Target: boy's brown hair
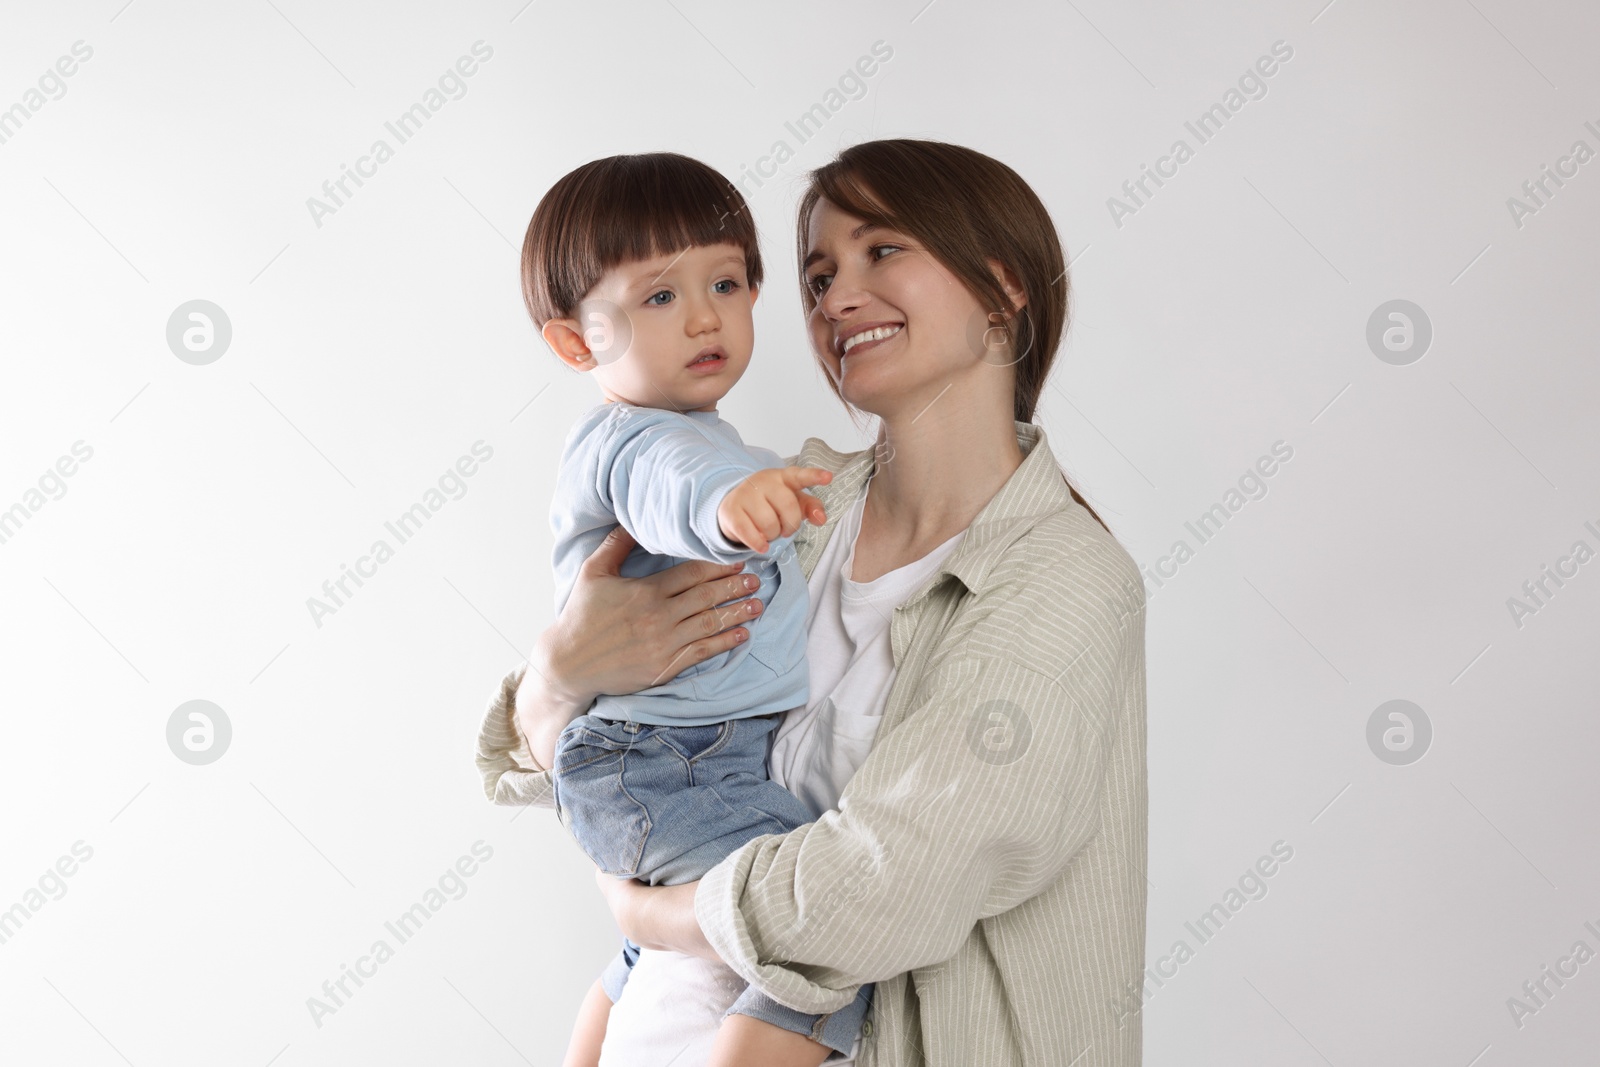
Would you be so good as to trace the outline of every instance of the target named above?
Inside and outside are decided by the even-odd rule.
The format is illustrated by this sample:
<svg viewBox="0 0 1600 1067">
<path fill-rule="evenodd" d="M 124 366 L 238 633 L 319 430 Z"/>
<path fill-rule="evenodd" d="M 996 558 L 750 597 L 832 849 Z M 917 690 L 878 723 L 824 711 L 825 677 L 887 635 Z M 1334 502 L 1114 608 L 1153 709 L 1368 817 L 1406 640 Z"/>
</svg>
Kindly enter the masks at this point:
<svg viewBox="0 0 1600 1067">
<path fill-rule="evenodd" d="M 753 290 L 763 283 L 758 237 L 745 200 L 734 185 L 709 165 L 673 152 L 615 155 L 584 164 L 560 178 L 539 202 L 526 231 L 521 260 L 522 295 L 534 323 L 541 328 L 551 319 L 573 317 L 582 298 L 615 266 L 648 258 L 728 242 L 743 249 L 748 284 Z"/>
</svg>

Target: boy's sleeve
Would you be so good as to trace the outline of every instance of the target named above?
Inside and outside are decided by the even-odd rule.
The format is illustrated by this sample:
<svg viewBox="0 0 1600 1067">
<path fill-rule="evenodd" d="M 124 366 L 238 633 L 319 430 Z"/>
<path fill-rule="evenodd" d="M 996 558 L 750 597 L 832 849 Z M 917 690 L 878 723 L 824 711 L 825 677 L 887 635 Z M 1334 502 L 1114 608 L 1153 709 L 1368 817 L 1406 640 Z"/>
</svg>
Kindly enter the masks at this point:
<svg viewBox="0 0 1600 1067">
<path fill-rule="evenodd" d="M 717 512 L 724 496 L 752 473 L 773 466 L 771 462 L 710 435 L 693 422 L 674 413 L 654 409 L 630 408 L 616 412 L 610 432 L 597 444 L 595 487 L 601 501 L 644 549 L 653 553 L 727 564 L 779 555 L 792 538 L 774 539 L 763 554 L 728 540 L 718 527 Z"/>
<path fill-rule="evenodd" d="M 539 767 L 532 756 L 528 742 L 517 724 L 515 713 L 515 696 L 527 667 L 521 665 L 505 676 L 495 697 L 491 700 L 480 728 L 475 762 L 482 776 L 487 797 L 495 804 L 554 808 L 553 782 L 549 771 Z"/>
</svg>

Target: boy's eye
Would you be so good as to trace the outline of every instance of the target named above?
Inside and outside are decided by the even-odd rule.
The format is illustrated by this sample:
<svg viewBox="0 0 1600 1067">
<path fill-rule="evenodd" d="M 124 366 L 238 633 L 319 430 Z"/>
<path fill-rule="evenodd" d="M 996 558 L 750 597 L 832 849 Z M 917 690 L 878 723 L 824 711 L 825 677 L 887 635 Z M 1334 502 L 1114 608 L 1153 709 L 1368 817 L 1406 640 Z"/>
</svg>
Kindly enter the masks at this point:
<svg viewBox="0 0 1600 1067">
<path fill-rule="evenodd" d="M 738 282 L 732 279 L 723 279 L 714 284 L 717 286 L 727 288 L 718 288 L 717 292 L 724 295 L 729 294 L 737 290 L 740 286 Z"/>
<path fill-rule="evenodd" d="M 661 306 L 669 302 L 673 295 L 670 290 L 662 290 L 646 298 L 646 303 Z M 665 300 L 657 300 L 661 297 L 665 297 Z"/>
</svg>

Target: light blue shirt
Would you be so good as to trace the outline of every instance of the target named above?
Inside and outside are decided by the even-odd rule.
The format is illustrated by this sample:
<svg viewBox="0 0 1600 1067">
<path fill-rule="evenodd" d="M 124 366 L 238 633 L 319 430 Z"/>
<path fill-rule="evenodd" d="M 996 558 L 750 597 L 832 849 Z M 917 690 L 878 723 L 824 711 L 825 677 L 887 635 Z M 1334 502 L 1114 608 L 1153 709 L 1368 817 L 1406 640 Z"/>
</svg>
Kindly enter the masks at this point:
<svg viewBox="0 0 1600 1067">
<path fill-rule="evenodd" d="M 762 581 L 755 594 L 765 606 L 761 615 L 746 623 L 750 639 L 684 670 L 663 683 L 633 694 L 600 696 L 588 712 L 604 718 L 658 725 L 705 725 L 805 706 L 809 693 L 809 671 L 805 656 L 808 586 L 789 537 L 775 539 L 764 554 L 729 541 L 720 531 L 716 513 L 725 494 L 755 471 L 786 465 L 774 451 L 746 446 L 735 429 L 715 412 L 679 412 L 608 401 L 586 412 L 565 439 L 551 515 L 556 612 L 563 610 L 583 563 L 615 525 L 623 525 L 638 543 L 619 569 L 626 578 L 652 574 L 689 559 L 726 563 L 744 562 Z"/>
</svg>

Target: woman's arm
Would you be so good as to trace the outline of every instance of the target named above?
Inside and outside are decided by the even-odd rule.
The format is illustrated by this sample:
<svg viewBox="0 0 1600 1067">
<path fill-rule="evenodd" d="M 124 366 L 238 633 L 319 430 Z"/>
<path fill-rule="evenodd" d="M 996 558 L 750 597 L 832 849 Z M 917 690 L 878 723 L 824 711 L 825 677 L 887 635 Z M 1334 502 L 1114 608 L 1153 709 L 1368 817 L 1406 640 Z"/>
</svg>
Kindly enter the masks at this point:
<svg viewBox="0 0 1600 1067">
<path fill-rule="evenodd" d="M 746 628 L 734 624 L 751 619 L 760 607 L 741 564 L 721 565 L 692 560 L 642 578 L 621 578 L 619 569 L 636 542 L 620 526 L 586 559 L 562 614 L 540 637 L 527 663 L 508 673 L 487 710 L 478 737 L 476 760 L 489 798 L 497 804 L 554 806 L 549 772 L 557 736 L 572 719 L 584 712 L 598 695 L 638 692 L 728 649 L 748 637 Z"/>
<path fill-rule="evenodd" d="M 650 938 L 691 953 L 698 934 L 739 976 L 796 1010 L 818 1013 L 843 1008 L 861 985 L 952 957 L 978 921 L 1015 907 L 1054 883 L 1100 825 L 1099 800 L 1110 736 L 1143 699 L 1143 589 L 1086 589 L 1081 601 L 1048 609 L 1008 590 L 1009 605 L 1042 625 L 1025 634 L 1011 611 L 989 611 L 963 639 L 961 652 L 916 681 L 913 708 L 875 746 L 841 795 L 838 808 L 793 831 L 748 842 L 688 887 L 624 886 L 618 895 L 639 944 Z"/>
<path fill-rule="evenodd" d="M 559 679 L 563 664 L 573 662 L 572 650 L 565 652 L 552 651 L 560 635 L 560 620 L 540 634 L 524 668 L 519 669 L 513 707 L 513 720 L 537 767 L 546 769 L 553 766 L 557 738 L 566 725 L 587 711 L 598 693 L 576 693 L 563 689 L 554 679 Z"/>
<path fill-rule="evenodd" d="M 652 887 L 636 880 L 619 878 L 596 869 L 597 882 L 624 936 L 642 948 L 676 951 L 719 963 L 723 961 L 704 935 L 695 913 L 694 901 L 699 881 Z"/>
<path fill-rule="evenodd" d="M 483 718 L 478 737 L 475 761 L 483 780 L 486 796 L 496 804 L 550 808 L 554 806 L 553 783 L 549 773 L 533 758 L 527 736 L 519 729 L 515 713 L 517 688 L 526 668 L 519 666 L 503 679 Z"/>
</svg>

